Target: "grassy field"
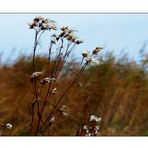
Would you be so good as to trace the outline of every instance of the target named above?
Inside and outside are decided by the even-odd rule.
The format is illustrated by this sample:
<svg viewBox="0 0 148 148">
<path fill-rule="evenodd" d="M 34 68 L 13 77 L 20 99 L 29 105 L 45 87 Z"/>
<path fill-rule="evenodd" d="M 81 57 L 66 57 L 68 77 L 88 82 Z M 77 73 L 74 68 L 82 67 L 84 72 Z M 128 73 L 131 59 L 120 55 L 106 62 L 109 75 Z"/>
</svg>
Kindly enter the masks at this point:
<svg viewBox="0 0 148 148">
<path fill-rule="evenodd" d="M 112 55 L 108 54 L 102 64 L 95 66 L 89 66 L 84 72 L 80 79 L 80 83 L 76 83 L 65 96 L 63 100 L 60 104 L 63 105 L 63 104 L 67 106 L 69 116 L 64 117 L 54 124 L 52 129 L 49 131 L 49 135 L 62 136 L 75 136 L 77 131 L 78 127 L 82 125 L 84 119 L 84 115 L 86 111 L 86 105 L 88 115 L 94 114 L 102 119 L 100 134 L 103 135 L 128 135 L 126 136 L 135 135 L 148 135 L 148 91 L 147 58 L 145 54 L 140 64 L 138 64 L 123 57 L 118 60 Z M 29 131 L 31 119 L 31 102 L 33 97 L 32 92 L 32 88 L 30 80 L 31 71 L 32 67 L 32 62 L 31 58 L 27 57 L 20 57 L 14 64 L 10 65 L 1 65 L 0 71 L 1 75 L 0 80 L 0 123 L 10 123 L 14 126 L 11 130 L 7 130 L 5 134 L 8 135 L 30 135 Z M 60 77 L 57 84 L 60 89 L 58 95 L 54 98 L 58 97 L 72 80 L 74 72 L 77 70 L 77 62 L 72 62 L 63 69 L 63 72 Z M 46 63 L 46 57 L 37 57 L 36 62 L 38 66 L 38 70 L 45 71 L 51 66 Z M 81 89 L 81 84 L 83 86 Z M 48 111 L 48 107 L 46 110 Z"/>
</svg>

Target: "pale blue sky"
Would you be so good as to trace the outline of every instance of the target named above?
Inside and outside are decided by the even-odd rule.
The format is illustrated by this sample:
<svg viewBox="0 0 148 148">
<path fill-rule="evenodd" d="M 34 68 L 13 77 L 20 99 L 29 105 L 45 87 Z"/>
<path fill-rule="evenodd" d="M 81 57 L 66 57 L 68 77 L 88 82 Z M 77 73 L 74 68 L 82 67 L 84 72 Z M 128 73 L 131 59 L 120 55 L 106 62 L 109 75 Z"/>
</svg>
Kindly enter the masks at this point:
<svg viewBox="0 0 148 148">
<path fill-rule="evenodd" d="M 24 53 L 28 54 L 32 52 L 33 43 L 34 37 L 33 30 L 29 30 L 27 24 L 29 22 L 36 16 L 41 16 L 49 18 L 56 21 L 59 27 L 64 25 L 68 25 L 77 30 L 78 30 L 77 34 L 82 40 L 83 38 L 85 42 L 75 49 L 75 57 L 79 57 L 83 50 L 88 49 L 92 49 L 97 46 L 104 46 L 104 50 L 101 52 L 104 53 L 107 51 L 113 51 L 118 57 L 123 49 L 129 53 L 129 57 L 137 59 L 139 51 L 143 44 L 148 41 L 148 14 L 0 14 L 0 52 L 3 52 L 2 60 L 5 61 L 12 60 L 16 58 L 16 56 Z M 44 54 L 48 47 L 42 43 L 42 47 L 39 52 Z M 145 51 L 148 52 L 148 47 L 146 47 Z M 44 42 L 45 38 L 43 36 L 42 41 Z M 13 53 L 13 49 L 15 49 L 15 53 Z"/>
</svg>

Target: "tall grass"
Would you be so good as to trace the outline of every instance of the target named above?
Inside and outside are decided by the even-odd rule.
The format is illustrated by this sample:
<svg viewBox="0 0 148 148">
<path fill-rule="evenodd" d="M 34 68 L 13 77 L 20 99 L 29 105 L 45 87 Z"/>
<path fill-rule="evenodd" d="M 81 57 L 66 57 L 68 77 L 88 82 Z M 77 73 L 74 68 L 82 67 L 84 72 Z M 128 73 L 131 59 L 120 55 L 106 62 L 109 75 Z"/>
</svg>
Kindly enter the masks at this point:
<svg viewBox="0 0 148 148">
<path fill-rule="evenodd" d="M 102 117 L 103 119 L 101 126 L 101 135 L 147 135 L 148 109 L 147 110 L 148 102 L 148 81 L 147 72 L 145 68 L 147 64 L 142 62 L 143 63 L 138 64 L 132 61 L 128 61 L 123 59 L 117 61 L 114 56 L 107 56 L 103 64 L 87 68 L 80 79 L 80 82 L 85 86 L 82 90 L 81 87 L 78 83 L 74 85 L 70 91 L 67 94 L 61 104 L 65 104 L 68 106 L 68 110 L 69 116 L 64 118 L 54 125 L 52 130 L 50 131 L 50 135 L 75 135 L 77 131 L 78 127 L 83 125 L 85 111 L 85 107 L 88 103 L 88 112 L 91 114 L 95 114 Z M 32 101 L 30 98 L 34 97 L 30 91 L 32 88 L 30 82 L 30 71 L 32 67 L 32 63 L 31 58 L 23 57 L 17 60 L 15 64 L 10 67 L 3 66 L 0 70 L 1 74 L 0 82 L 1 94 L 0 93 L 1 100 L 0 104 L 1 112 L 1 123 L 11 122 L 15 127 L 8 131 L 7 132 L 8 135 L 26 135 L 30 134 L 28 130 L 30 126 L 31 114 L 30 105 Z M 60 80 L 58 86 L 61 88 L 59 96 L 66 88 L 72 81 L 72 77 L 71 76 Z M 36 61 L 38 65 L 44 66 L 40 69 L 47 69 L 46 64 L 42 64 L 47 60 L 43 57 L 38 57 Z M 77 65 L 75 62 L 73 65 Z"/>
</svg>

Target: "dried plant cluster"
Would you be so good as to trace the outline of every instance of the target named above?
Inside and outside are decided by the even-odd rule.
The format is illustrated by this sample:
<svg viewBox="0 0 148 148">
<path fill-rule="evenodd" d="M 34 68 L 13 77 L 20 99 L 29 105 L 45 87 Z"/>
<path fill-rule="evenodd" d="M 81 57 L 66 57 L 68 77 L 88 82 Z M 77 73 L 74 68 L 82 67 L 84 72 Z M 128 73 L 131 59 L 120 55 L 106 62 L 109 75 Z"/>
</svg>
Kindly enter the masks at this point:
<svg viewBox="0 0 148 148">
<path fill-rule="evenodd" d="M 75 30 L 74 30 L 67 26 L 65 27 L 58 28 L 55 21 L 43 18 L 44 17 L 35 17 L 32 22 L 28 24 L 30 29 L 31 29 L 35 32 L 32 62 L 32 74 L 30 78 L 33 90 L 34 97 L 32 101 L 31 113 L 32 119 L 31 123 L 30 130 L 31 135 L 49 135 L 53 125 L 63 118 L 68 116 L 69 114 L 67 111 L 67 106 L 61 103 L 65 96 L 71 88 L 75 83 L 79 83 L 79 79 L 86 67 L 92 63 L 99 64 L 97 57 L 98 52 L 103 48 L 97 47 L 92 51 L 87 51 L 82 53 L 82 59 L 75 74 L 71 83 L 67 88 L 68 89 L 63 90 L 61 95 L 59 97 L 58 92 L 63 88 L 58 88 L 58 81 L 60 80 L 60 76 L 69 56 L 76 46 L 84 42 L 78 38 L 75 34 Z M 49 32 L 49 43 L 47 52 L 48 54 L 48 64 L 49 66 L 48 71 L 38 71 L 38 66 L 35 61 L 36 59 L 36 51 L 40 44 L 41 37 L 43 36 L 44 32 Z M 95 136 L 99 135 L 99 128 L 98 121 L 100 125 L 101 119 L 91 115 L 89 125 L 84 125 L 83 130 L 81 135 L 91 136 Z"/>
<path fill-rule="evenodd" d="M 12 124 L 11 123 L 7 123 L 7 124 L 2 123 L 1 125 L 0 132 L 0 136 L 1 136 L 5 135 L 5 131 L 13 129 L 12 128 Z"/>
<path fill-rule="evenodd" d="M 34 59 L 34 67 L 32 54 L 29 56 L 23 55 L 17 58 L 15 62 L 10 65 L 2 64 L 0 68 L 1 77 L 0 78 L 0 135 L 23 136 L 37 135 L 64 136 L 97 136 L 101 134 L 101 136 L 144 136 L 148 135 L 148 107 L 147 109 L 148 103 L 148 54 L 144 52 L 144 48 L 140 49 L 139 62 L 131 60 L 127 54 L 121 54 L 121 57 L 117 57 L 111 52 L 104 55 L 103 62 L 99 65 L 100 59 L 98 62 L 96 52 L 100 53 L 101 48 L 98 47 L 91 51 L 82 51 L 82 57 L 81 62 L 71 59 L 71 55 L 64 64 L 63 56 L 66 52 L 67 43 L 71 43 L 71 47 L 69 47 L 68 52 L 74 45 L 74 40 L 68 40 L 72 37 L 64 37 L 63 35 L 70 27 L 57 28 L 56 22 L 39 17 L 40 19 L 33 20 L 29 25 L 30 33 L 38 33 L 36 41 L 36 45 Z M 38 50 L 40 51 L 44 48 L 40 48 L 42 42 L 47 43 L 47 55 L 38 55 Z M 61 55 L 59 55 L 59 51 L 62 41 L 60 36 L 63 36 L 63 46 L 61 50 Z M 47 27 L 41 21 L 41 20 L 52 24 Z M 68 34 L 75 36 L 75 31 L 74 30 Z M 85 70 L 80 71 L 84 64 L 86 64 Z M 77 43 L 72 50 L 79 46 Z M 52 43 L 52 47 L 50 51 L 50 43 Z M 103 122 L 101 122 L 101 117 L 103 117 Z M 51 29 L 53 25 L 56 26 Z M 65 29 L 67 30 L 63 33 L 62 33 Z M 77 37 L 75 41 L 79 40 Z M 48 41 L 44 38 L 47 37 Z M 37 126 L 38 130 L 36 135 Z M 75 79 L 76 75 L 78 79 Z M 49 50 L 51 54 L 49 55 Z"/>
</svg>

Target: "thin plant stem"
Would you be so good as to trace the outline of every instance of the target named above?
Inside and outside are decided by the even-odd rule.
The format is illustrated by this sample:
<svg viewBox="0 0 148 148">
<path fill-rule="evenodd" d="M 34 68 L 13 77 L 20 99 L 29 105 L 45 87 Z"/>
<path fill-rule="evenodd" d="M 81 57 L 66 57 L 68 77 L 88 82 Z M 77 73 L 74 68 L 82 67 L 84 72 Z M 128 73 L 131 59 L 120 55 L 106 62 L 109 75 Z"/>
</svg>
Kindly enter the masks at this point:
<svg viewBox="0 0 148 148">
<path fill-rule="evenodd" d="M 33 52 L 33 72 L 35 72 L 35 55 L 38 42 L 37 38 L 38 36 L 38 31 L 35 31 L 35 38 Z"/>
<path fill-rule="evenodd" d="M 53 43 L 51 41 L 49 46 L 48 53 L 49 51 L 48 59 L 50 65 L 51 59 L 51 51 Z"/>
<path fill-rule="evenodd" d="M 43 105 L 40 112 L 40 117 L 39 117 L 37 126 L 35 134 L 36 135 L 39 127 L 40 125 L 41 120 L 44 109 L 45 108 L 48 97 L 50 88 L 51 86 L 51 81 L 48 86 L 48 87 L 45 98 L 43 104 Z"/>
<path fill-rule="evenodd" d="M 87 65 L 88 64 L 84 64 L 82 67 L 82 68 L 79 72 L 75 77 L 71 84 L 69 86 L 65 91 L 58 101 L 49 115 L 42 126 L 40 127 L 36 133 L 37 136 L 37 134 L 43 127 L 49 119 L 53 113 L 54 113 L 57 108 L 59 104 L 63 98 L 71 88 L 75 82 L 79 79 L 80 75 L 83 71 Z"/>
</svg>

